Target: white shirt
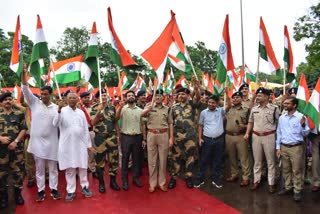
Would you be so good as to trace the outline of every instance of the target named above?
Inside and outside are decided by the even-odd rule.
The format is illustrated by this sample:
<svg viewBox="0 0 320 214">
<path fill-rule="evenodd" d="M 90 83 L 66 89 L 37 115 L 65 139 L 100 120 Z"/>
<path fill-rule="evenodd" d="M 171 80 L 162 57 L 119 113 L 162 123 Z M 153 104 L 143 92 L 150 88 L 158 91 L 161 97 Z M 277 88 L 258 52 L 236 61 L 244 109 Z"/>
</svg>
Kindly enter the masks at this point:
<svg viewBox="0 0 320 214">
<path fill-rule="evenodd" d="M 91 141 L 89 132 L 88 125 L 85 115 L 83 111 L 77 108 L 74 111 L 71 107 L 67 106 L 62 108 L 61 113 L 56 112 L 56 114 L 53 120 L 53 125 L 60 128 L 60 133 L 59 143 L 58 158 L 60 171 L 69 168 L 83 168 L 87 169 L 88 161 L 88 153 L 87 148 L 91 148 Z"/>
<path fill-rule="evenodd" d="M 30 139 L 27 151 L 31 153 L 40 158 L 45 159 L 57 161 L 58 143 L 58 129 L 53 126 L 52 122 L 58 108 L 58 106 L 52 103 L 50 105 L 46 106 L 39 98 L 35 97 L 27 85 L 22 85 L 22 90 L 23 94 L 29 105 L 31 110 L 31 122 Z"/>
</svg>

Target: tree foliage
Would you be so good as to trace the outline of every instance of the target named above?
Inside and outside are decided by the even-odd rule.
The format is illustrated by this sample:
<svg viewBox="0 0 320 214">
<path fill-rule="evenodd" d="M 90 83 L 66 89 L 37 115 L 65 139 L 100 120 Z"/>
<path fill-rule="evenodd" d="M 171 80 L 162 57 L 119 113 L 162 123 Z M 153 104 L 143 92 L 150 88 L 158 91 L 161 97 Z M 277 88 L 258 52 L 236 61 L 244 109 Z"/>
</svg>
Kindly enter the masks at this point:
<svg viewBox="0 0 320 214">
<path fill-rule="evenodd" d="M 314 83 L 318 79 L 320 72 L 320 1 L 318 4 L 310 7 L 307 14 L 300 17 L 297 20 L 294 27 L 294 38 L 296 41 L 300 41 L 304 40 L 311 41 L 310 43 L 306 44 L 306 50 L 308 54 L 306 59 L 308 63 L 301 63 L 298 67 L 298 72 L 301 73 L 301 72 L 305 73 L 308 83 Z"/>
</svg>

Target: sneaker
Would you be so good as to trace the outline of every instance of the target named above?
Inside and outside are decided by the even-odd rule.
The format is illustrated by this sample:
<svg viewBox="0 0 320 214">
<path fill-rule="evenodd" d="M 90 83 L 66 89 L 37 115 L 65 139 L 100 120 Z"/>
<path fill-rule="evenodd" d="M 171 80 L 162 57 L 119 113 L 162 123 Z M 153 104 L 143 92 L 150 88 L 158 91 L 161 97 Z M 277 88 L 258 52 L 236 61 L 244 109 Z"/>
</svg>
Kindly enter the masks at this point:
<svg viewBox="0 0 320 214">
<path fill-rule="evenodd" d="M 212 183 L 215 187 L 220 189 L 221 188 L 223 187 L 221 183 L 218 181 L 217 182 L 213 181 L 212 182 Z"/>
<path fill-rule="evenodd" d="M 91 197 L 92 197 L 92 192 L 86 187 L 82 188 L 82 191 L 81 191 L 84 196 L 88 198 Z"/>
<path fill-rule="evenodd" d="M 53 189 L 52 189 L 50 194 L 54 200 L 57 200 L 61 199 L 61 195 L 60 194 L 57 190 Z"/>
<path fill-rule="evenodd" d="M 204 184 L 204 180 L 202 179 L 197 178 L 194 183 L 194 187 L 198 188 L 202 185 Z"/>
<path fill-rule="evenodd" d="M 37 199 L 36 197 L 36 202 L 39 202 L 44 201 L 45 197 L 45 193 L 43 189 L 42 191 L 38 192 Z"/>
<path fill-rule="evenodd" d="M 75 197 L 75 193 L 68 193 L 65 199 L 67 202 L 71 202 L 74 198 Z"/>
</svg>

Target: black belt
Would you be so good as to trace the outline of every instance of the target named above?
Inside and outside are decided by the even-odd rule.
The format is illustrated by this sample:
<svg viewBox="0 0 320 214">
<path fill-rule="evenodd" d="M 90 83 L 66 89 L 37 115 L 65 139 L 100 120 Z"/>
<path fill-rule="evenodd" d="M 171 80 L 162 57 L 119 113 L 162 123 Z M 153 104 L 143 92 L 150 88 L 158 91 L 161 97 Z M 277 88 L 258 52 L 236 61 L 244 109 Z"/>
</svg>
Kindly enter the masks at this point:
<svg viewBox="0 0 320 214">
<path fill-rule="evenodd" d="M 93 131 L 93 127 L 90 127 L 88 128 L 89 132 Z"/>
<path fill-rule="evenodd" d="M 289 148 L 302 145 L 302 143 L 299 143 L 295 144 L 281 144 L 281 145 Z"/>
<path fill-rule="evenodd" d="M 137 136 L 142 135 L 142 133 L 140 134 L 129 134 L 121 133 L 122 135 L 127 136 Z"/>
<path fill-rule="evenodd" d="M 204 135 L 204 137 L 212 140 L 216 140 L 224 136 L 224 133 L 216 137 L 208 137 Z"/>
</svg>

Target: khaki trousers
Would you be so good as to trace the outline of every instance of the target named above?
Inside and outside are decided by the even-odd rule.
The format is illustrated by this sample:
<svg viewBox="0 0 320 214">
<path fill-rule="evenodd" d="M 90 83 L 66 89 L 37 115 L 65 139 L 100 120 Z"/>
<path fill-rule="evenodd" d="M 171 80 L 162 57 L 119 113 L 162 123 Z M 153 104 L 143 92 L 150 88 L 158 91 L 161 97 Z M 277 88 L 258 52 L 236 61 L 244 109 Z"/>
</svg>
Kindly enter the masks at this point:
<svg viewBox="0 0 320 214">
<path fill-rule="evenodd" d="M 265 156 L 267 162 L 268 172 L 268 181 L 269 185 L 274 185 L 275 183 L 275 156 L 276 152 L 275 147 L 275 134 L 271 134 L 267 136 L 258 136 L 254 134 L 252 136 L 253 144 L 252 142 L 254 161 L 254 183 L 259 182 L 260 182 L 261 178 L 262 166 L 263 160 L 263 156 Z"/>
<path fill-rule="evenodd" d="M 285 181 L 285 189 L 290 190 L 293 185 L 294 189 L 294 192 L 298 193 L 301 192 L 302 188 L 302 182 L 303 184 L 302 177 L 302 167 L 304 163 L 303 162 L 303 153 L 304 155 L 303 149 L 304 149 L 302 145 L 292 147 L 288 147 L 283 145 L 281 145 L 281 152 L 283 176 Z"/>
<path fill-rule="evenodd" d="M 319 137 L 318 137 L 312 141 L 312 172 L 313 182 L 313 186 L 315 186 L 319 187 L 320 185 L 320 159 L 319 155 L 320 149 L 320 145 L 319 141 L 320 141 Z"/>
<path fill-rule="evenodd" d="M 151 187 L 156 187 L 158 183 L 161 187 L 162 186 L 166 184 L 166 174 L 167 170 L 166 169 L 167 165 L 168 149 L 169 151 L 168 133 L 159 133 L 155 134 L 155 133 L 148 132 L 147 139 L 148 158 L 149 178 L 149 183 Z"/>
<path fill-rule="evenodd" d="M 91 172 L 96 172 L 96 165 L 95 156 L 92 152 L 88 151 L 88 168 L 89 168 Z M 92 147 L 95 147 L 94 140 L 95 135 L 94 131 L 91 131 L 89 132 L 92 145 Z"/>
<path fill-rule="evenodd" d="M 226 134 L 226 152 L 229 158 L 231 175 L 233 177 L 238 177 L 239 172 L 238 167 L 238 159 L 239 157 L 242 171 L 242 179 L 247 181 L 250 177 L 251 171 L 250 173 L 250 168 L 248 150 L 248 142 L 243 141 L 243 135 L 234 136 Z"/>
</svg>

